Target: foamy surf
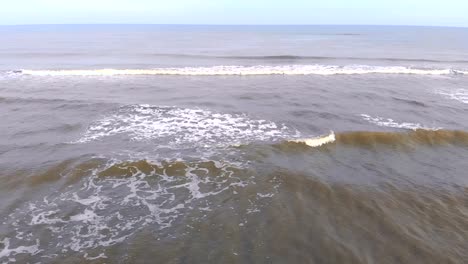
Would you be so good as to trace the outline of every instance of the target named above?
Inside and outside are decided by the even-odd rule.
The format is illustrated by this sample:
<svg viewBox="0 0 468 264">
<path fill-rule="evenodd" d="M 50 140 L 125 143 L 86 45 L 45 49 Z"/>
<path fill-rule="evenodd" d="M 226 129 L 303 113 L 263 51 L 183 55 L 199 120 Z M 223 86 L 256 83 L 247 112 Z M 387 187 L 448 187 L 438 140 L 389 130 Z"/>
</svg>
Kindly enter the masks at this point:
<svg viewBox="0 0 468 264">
<path fill-rule="evenodd" d="M 140 141 L 153 142 L 153 144 L 173 149 L 188 148 L 194 147 L 199 148 L 207 148 L 229 146 L 257 141 L 272 141 L 298 137 L 298 131 L 283 124 L 278 124 L 272 121 L 251 118 L 244 114 L 236 114 L 218 113 L 207 110 L 172 107 L 162 107 L 147 105 L 131 105 L 121 107 L 115 111 L 93 122 L 84 133 L 81 138 L 72 143 L 85 143 L 115 136 L 121 136 L 125 139 L 129 139 L 136 142 Z"/>
<path fill-rule="evenodd" d="M 374 74 L 396 74 L 419 75 L 448 75 L 455 74 L 466 75 L 466 71 L 446 69 L 415 68 L 399 66 L 377 66 L 355 65 L 344 66 L 324 65 L 282 65 L 276 66 L 259 65 L 255 66 L 228 66 L 196 67 L 164 68 L 142 69 L 102 69 L 48 70 L 30 70 L 26 69 L 15 72 L 20 74 L 38 76 L 104 76 L 127 75 L 168 75 L 205 76 L 228 75 L 351 75 Z"/>
<path fill-rule="evenodd" d="M 318 147 L 329 143 L 333 143 L 335 140 L 335 135 L 333 131 L 331 131 L 329 135 L 317 137 L 315 138 L 304 139 L 290 140 L 290 142 L 302 143 L 307 145 L 311 147 Z"/>
<path fill-rule="evenodd" d="M 4 238 L 0 243 L 3 244 L 3 248 L 0 252 L 0 259 L 3 258 L 7 258 L 11 262 L 16 262 L 14 256 L 20 254 L 27 254 L 34 255 L 40 252 L 39 248 L 38 250 L 39 244 L 39 240 L 37 239 L 33 245 L 27 246 L 18 246 L 15 248 L 10 248 L 10 239 L 8 238 Z M 2 262 L 5 263 L 7 262 Z"/>
<path fill-rule="evenodd" d="M 468 104 L 468 89 L 457 89 L 453 90 L 440 90 L 435 92 L 446 97 L 447 98 L 451 99 L 456 100 L 463 103 Z"/>
<path fill-rule="evenodd" d="M 125 161 L 113 159 L 93 158 L 67 172 L 63 171 L 62 177 L 72 177 L 76 173 L 80 173 L 84 176 L 78 185 L 55 190 L 48 195 L 18 206 L 7 218 L 14 235 L 0 240 L 3 247 L 0 251 L 0 259 L 8 259 L 12 262 L 16 261 L 14 256 L 22 254 L 36 255 L 46 248 L 56 256 L 77 253 L 89 260 L 107 257 L 105 249 L 128 239 L 149 226 L 155 232 L 163 232 L 163 230 L 180 224 L 177 220 L 183 218 L 189 218 L 195 223 L 203 220 L 207 213 L 217 208 L 222 203 L 226 203 L 227 197 L 241 197 L 246 187 L 262 183 L 262 179 L 252 177 L 249 170 L 224 161 L 214 160 L 189 162 L 164 160 L 157 163 L 151 163 L 145 160 Z M 254 214 L 260 211 L 262 202 L 276 195 L 279 182 L 262 189 L 262 194 L 249 199 L 253 204 L 245 209 L 245 214 Z M 46 254 L 37 256 L 48 260 Z M 33 227 L 37 232 L 30 232 Z M 42 242 L 43 236 L 47 242 Z M 60 164 L 56 168 L 62 168 Z M 93 256 L 87 255 L 92 252 Z"/>
<path fill-rule="evenodd" d="M 377 117 L 373 117 L 369 115 L 365 114 L 361 114 L 360 116 L 365 120 L 369 122 L 378 126 L 396 128 L 406 129 L 413 130 L 431 130 L 436 131 L 442 129 L 442 127 L 430 127 L 422 125 L 418 123 L 405 122 L 399 123 L 394 120 L 390 118 Z"/>
</svg>

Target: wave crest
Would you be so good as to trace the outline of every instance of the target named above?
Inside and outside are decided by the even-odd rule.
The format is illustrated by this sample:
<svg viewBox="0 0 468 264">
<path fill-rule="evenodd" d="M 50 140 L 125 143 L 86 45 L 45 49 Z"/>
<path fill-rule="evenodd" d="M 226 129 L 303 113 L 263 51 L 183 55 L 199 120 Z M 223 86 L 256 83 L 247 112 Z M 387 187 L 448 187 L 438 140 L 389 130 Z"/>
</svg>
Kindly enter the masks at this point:
<svg viewBox="0 0 468 264">
<path fill-rule="evenodd" d="M 329 136 L 312 139 L 311 142 L 316 144 L 307 144 L 307 140 L 292 140 L 273 145 L 275 146 L 284 147 L 284 149 L 295 149 L 299 150 L 304 148 L 296 148 L 291 144 L 304 143 L 312 147 L 321 146 L 346 146 L 362 148 L 389 147 L 410 147 L 425 146 L 432 147 L 450 145 L 464 147 L 468 147 L 468 132 L 456 130 L 425 130 L 419 129 L 408 132 L 385 132 L 363 131 L 343 132 L 330 135 Z M 332 135 L 335 140 L 330 141 Z"/>
<path fill-rule="evenodd" d="M 335 135 L 333 131 L 331 131 L 331 133 L 329 135 L 318 137 L 306 139 L 291 140 L 290 142 L 303 143 L 311 147 L 318 147 L 326 144 L 331 143 L 335 141 Z"/>
<path fill-rule="evenodd" d="M 256 66 L 228 66 L 196 67 L 164 68 L 142 69 L 114 69 L 52 70 L 21 70 L 19 74 L 38 76 L 103 76 L 126 75 L 171 75 L 194 76 L 240 75 L 341 75 L 383 74 L 430 75 L 444 75 L 459 74 L 463 75 L 468 73 L 467 71 L 448 69 L 439 69 L 417 68 L 398 66 L 376 66 L 354 65 L 344 66 L 322 65 L 282 65 L 278 66 L 258 65 Z"/>
<path fill-rule="evenodd" d="M 452 130 L 422 130 L 417 130 L 405 133 L 389 132 L 376 132 L 360 131 L 356 132 L 340 133 L 336 135 L 336 144 L 358 146 L 375 146 L 376 144 L 380 145 L 399 146 L 423 145 L 430 146 L 437 146 L 451 144 L 451 145 L 468 146 L 468 133 L 464 131 Z"/>
</svg>

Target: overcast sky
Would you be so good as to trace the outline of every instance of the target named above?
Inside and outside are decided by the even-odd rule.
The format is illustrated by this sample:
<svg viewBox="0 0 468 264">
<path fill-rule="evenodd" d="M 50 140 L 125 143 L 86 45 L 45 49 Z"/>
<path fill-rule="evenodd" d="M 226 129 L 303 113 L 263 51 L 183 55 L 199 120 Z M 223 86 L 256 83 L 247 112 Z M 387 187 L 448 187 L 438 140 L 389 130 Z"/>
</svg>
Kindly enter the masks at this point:
<svg viewBox="0 0 468 264">
<path fill-rule="evenodd" d="M 1 3 L 0 14 L 0 24 L 4 25 L 19 24 L 95 24 L 99 23 L 140 24 L 359 24 L 382 25 L 422 25 L 445 26 L 468 26 L 468 0 L 319 0 L 168 0 L 6 0 Z"/>
</svg>

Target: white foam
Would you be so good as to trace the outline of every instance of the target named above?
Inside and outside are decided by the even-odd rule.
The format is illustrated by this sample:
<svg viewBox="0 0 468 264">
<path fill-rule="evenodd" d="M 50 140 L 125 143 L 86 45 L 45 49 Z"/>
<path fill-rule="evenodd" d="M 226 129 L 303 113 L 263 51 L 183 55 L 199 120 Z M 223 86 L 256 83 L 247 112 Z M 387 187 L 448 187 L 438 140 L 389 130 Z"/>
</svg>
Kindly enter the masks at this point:
<svg viewBox="0 0 468 264">
<path fill-rule="evenodd" d="M 468 89 L 457 89 L 453 90 L 440 90 L 435 92 L 439 94 L 440 94 L 450 99 L 456 100 L 466 104 L 468 104 Z"/>
<path fill-rule="evenodd" d="M 104 253 L 100 253 L 100 254 L 94 257 L 89 256 L 89 254 L 87 253 L 85 253 L 84 256 L 85 259 L 90 260 L 94 260 L 102 258 L 107 258 L 107 257 Z"/>
<path fill-rule="evenodd" d="M 329 135 L 319 137 L 304 139 L 291 140 L 291 142 L 303 143 L 311 147 L 318 147 L 326 144 L 331 143 L 335 141 L 335 135 L 333 131 L 331 131 Z"/>
<path fill-rule="evenodd" d="M 399 66 L 377 66 L 355 65 L 342 66 L 326 65 L 282 65 L 276 66 L 258 65 L 256 66 L 224 66 L 202 67 L 161 68 L 145 69 L 114 69 L 64 70 L 30 70 L 26 69 L 21 71 L 22 74 L 38 76 L 103 76 L 126 75 L 185 75 L 189 76 L 198 75 L 290 75 L 343 75 L 366 74 L 399 74 L 422 75 L 438 75 L 461 74 L 466 74 L 466 71 L 447 69 L 422 69 Z"/>
<path fill-rule="evenodd" d="M 228 146 L 256 141 L 263 141 L 297 137 L 299 132 L 282 124 L 277 124 L 271 121 L 250 118 L 242 114 L 229 114 L 217 113 L 206 110 L 171 107 L 157 107 L 146 105 L 135 105 L 123 107 L 112 113 L 92 123 L 84 134 L 74 143 L 84 143 L 118 135 L 123 135 L 135 141 L 152 141 L 155 145 L 173 148 L 208 147 L 217 146 Z"/>
<path fill-rule="evenodd" d="M 27 254 L 34 255 L 40 252 L 39 247 L 39 240 L 35 240 L 36 244 L 28 246 L 19 246 L 15 248 L 10 248 L 10 240 L 9 238 L 5 238 L 0 242 L 4 245 L 2 250 L 0 252 L 0 259 L 4 258 L 8 258 L 9 262 L 13 262 L 17 261 L 12 257 L 18 254 Z"/>
<path fill-rule="evenodd" d="M 422 129 L 425 130 L 439 130 L 443 128 L 441 127 L 430 127 L 422 125 L 418 123 L 413 123 L 407 122 L 399 123 L 390 118 L 374 117 L 371 116 L 366 114 L 361 114 L 360 116 L 365 120 L 376 125 L 385 127 L 398 128 L 414 130 Z"/>
<path fill-rule="evenodd" d="M 272 193 L 263 194 L 261 193 L 257 193 L 257 196 L 261 198 L 270 198 L 274 196 L 274 194 Z"/>
<path fill-rule="evenodd" d="M 196 210 L 204 215 L 217 207 L 218 196 L 225 194 L 230 197 L 246 186 L 253 184 L 254 179 L 248 174 L 236 174 L 235 172 L 242 169 L 224 161 L 212 162 L 208 168 L 204 162 L 185 163 L 179 175 L 175 176 L 168 175 L 164 170 L 162 174 L 154 172 L 147 174 L 141 172 L 137 167 L 119 160 L 110 160 L 91 171 L 89 176 L 83 178 L 80 184 L 70 186 L 63 190 L 57 190 L 42 199 L 20 206 L 7 218 L 11 220 L 9 227 L 17 234 L 33 231 L 29 237 L 22 236 L 4 240 L 4 247 L 0 253 L 0 261 L 19 253 L 34 254 L 44 251 L 42 258 L 57 257 L 70 252 L 83 252 L 85 259 L 107 258 L 102 249 L 124 241 L 143 228 L 150 226 L 155 232 L 172 226 L 175 220 L 189 214 L 190 210 Z M 99 173 L 115 166 L 133 173 L 128 177 L 100 177 Z M 44 248 L 39 248 L 39 237 L 48 241 Z M 101 252 L 96 256 L 89 256 L 86 252 Z M 10 248 L 10 240 L 17 248 Z M 212 200 L 206 198 L 215 196 Z M 36 240 L 36 245 L 30 246 Z"/>
</svg>

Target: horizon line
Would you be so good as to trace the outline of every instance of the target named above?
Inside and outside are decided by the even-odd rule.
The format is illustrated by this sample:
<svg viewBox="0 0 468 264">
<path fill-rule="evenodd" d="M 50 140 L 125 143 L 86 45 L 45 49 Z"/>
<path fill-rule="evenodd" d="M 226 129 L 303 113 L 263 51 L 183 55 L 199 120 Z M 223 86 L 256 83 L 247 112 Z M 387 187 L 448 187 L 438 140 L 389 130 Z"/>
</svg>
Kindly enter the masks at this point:
<svg viewBox="0 0 468 264">
<path fill-rule="evenodd" d="M 39 23 L 37 24 L 0 24 L 1 27 L 16 26 L 90 26 L 94 25 L 98 26 L 113 25 L 129 26 L 133 25 L 162 26 L 377 26 L 400 27 L 427 27 L 450 28 L 468 28 L 468 26 L 446 25 L 429 25 L 407 24 L 332 24 L 334 23 L 328 24 L 213 24 L 195 23 L 191 24 L 181 23 Z"/>
</svg>

